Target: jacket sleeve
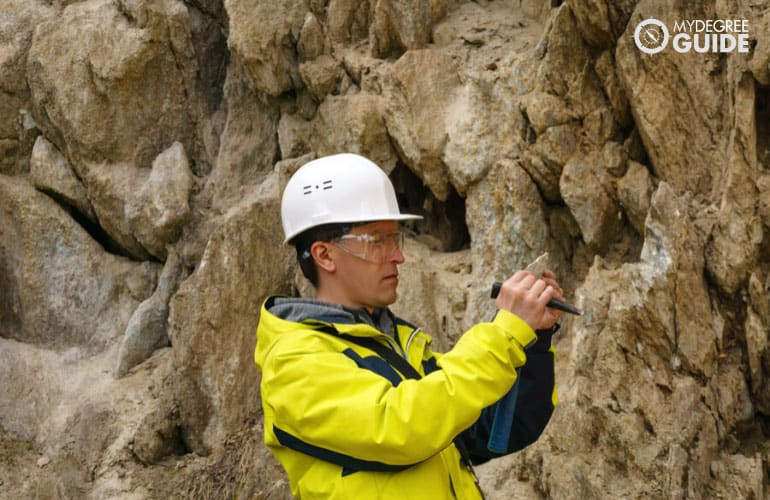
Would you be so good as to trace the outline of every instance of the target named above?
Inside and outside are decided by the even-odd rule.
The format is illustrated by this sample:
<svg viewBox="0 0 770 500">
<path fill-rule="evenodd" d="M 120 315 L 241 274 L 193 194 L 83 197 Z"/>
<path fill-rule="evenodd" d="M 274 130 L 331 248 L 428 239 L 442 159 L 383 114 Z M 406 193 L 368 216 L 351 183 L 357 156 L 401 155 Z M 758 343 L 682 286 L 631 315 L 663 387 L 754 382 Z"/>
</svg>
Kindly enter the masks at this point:
<svg viewBox="0 0 770 500">
<path fill-rule="evenodd" d="M 497 453 L 490 450 L 488 445 L 495 416 L 498 412 L 499 401 L 483 410 L 479 419 L 468 429 L 458 436 L 474 464 L 483 463 L 491 459 L 518 451 L 531 444 L 539 438 L 548 423 L 557 403 L 557 395 L 554 374 L 554 349 L 551 345 L 551 339 L 555 330 L 537 330 L 538 340 L 526 350 L 527 356 L 526 364 L 520 368 L 520 377 L 515 383 L 519 385 L 508 438 L 507 448 L 504 453 Z"/>
<path fill-rule="evenodd" d="M 288 335 L 274 346 L 263 369 L 261 388 L 264 408 L 281 435 L 302 441 L 303 445 L 356 459 L 394 465 L 410 465 L 424 460 L 447 447 L 458 434 L 478 420 L 482 410 L 502 397 L 513 385 L 517 368 L 526 362 L 524 347 L 537 339 L 533 330 L 520 318 L 504 310 L 493 322 L 477 324 L 462 336 L 453 349 L 437 360 L 440 368 L 419 380 L 405 379 L 396 384 L 373 372 L 361 369 L 345 354 L 329 348 L 329 335 L 304 330 L 296 335 Z"/>
</svg>

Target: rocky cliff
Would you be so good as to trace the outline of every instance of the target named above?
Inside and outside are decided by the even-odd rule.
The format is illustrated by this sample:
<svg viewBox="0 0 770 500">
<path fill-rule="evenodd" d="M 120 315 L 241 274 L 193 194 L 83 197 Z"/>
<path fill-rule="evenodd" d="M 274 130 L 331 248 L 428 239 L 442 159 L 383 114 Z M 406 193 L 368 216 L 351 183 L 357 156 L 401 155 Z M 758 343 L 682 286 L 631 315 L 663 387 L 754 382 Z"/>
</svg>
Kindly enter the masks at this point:
<svg viewBox="0 0 770 500">
<path fill-rule="evenodd" d="M 415 0 L 0 0 L 0 498 L 288 498 L 288 488 L 280 467 L 262 445 L 259 377 L 252 360 L 260 304 L 268 294 L 309 294 L 308 285 L 297 277 L 290 249 L 282 245 L 279 211 L 280 190 L 293 170 L 312 157 L 343 151 L 362 153 L 379 163 L 395 182 L 403 209 L 424 214 L 426 220 L 410 226 L 397 313 L 424 326 L 440 349 L 449 348 L 468 326 L 492 314 L 488 285 L 547 251 L 571 301 L 586 312 L 581 318 L 566 318 L 556 340 L 560 404 L 542 440 L 520 453 L 485 464 L 478 471 L 488 498 L 767 498 L 770 486 L 770 2 L 755 0 L 688 2 L 669 0 Z M 634 43 L 635 26 L 648 17 L 672 23 L 682 19 L 747 19 L 749 52 L 641 52 Z"/>
</svg>

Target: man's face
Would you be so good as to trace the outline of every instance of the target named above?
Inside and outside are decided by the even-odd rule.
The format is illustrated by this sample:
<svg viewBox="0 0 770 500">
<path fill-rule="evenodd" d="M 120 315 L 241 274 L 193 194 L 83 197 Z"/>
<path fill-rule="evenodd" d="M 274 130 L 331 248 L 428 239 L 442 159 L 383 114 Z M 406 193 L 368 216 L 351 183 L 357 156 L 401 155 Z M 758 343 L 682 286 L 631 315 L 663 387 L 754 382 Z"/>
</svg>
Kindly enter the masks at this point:
<svg viewBox="0 0 770 500">
<path fill-rule="evenodd" d="M 395 245 L 398 240 L 392 237 L 399 231 L 398 224 L 394 221 L 378 221 L 355 227 L 348 233 L 353 236 L 334 243 L 330 249 L 336 265 L 336 276 L 340 291 L 345 297 L 348 306 L 368 308 L 385 307 L 395 302 L 397 298 L 398 272 L 398 265 L 405 261 L 401 248 Z M 385 235 L 384 240 L 377 244 L 370 243 L 367 250 L 367 243 L 354 237 L 357 235 L 370 235 L 379 238 Z"/>
</svg>

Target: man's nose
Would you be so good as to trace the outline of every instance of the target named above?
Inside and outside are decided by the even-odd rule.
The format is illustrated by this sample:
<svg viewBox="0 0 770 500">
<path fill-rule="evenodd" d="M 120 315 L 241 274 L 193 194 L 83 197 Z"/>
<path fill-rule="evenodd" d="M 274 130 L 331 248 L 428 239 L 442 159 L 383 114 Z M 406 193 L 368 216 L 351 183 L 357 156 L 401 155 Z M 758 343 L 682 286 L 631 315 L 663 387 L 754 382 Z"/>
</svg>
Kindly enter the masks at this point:
<svg viewBox="0 0 770 500">
<path fill-rule="evenodd" d="M 390 261 L 399 264 L 401 264 L 405 262 L 405 257 L 400 247 L 396 246 L 392 252 L 391 254 Z"/>
</svg>

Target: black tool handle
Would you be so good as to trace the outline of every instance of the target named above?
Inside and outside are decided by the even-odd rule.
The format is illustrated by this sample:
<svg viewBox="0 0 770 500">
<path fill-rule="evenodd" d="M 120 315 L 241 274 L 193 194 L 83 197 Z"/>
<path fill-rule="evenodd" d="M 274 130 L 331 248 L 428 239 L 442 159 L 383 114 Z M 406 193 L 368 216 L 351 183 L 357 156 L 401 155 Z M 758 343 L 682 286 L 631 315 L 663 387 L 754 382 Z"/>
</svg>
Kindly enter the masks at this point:
<svg viewBox="0 0 770 500">
<path fill-rule="evenodd" d="M 582 311 L 569 304 L 556 299 L 552 299 L 547 303 L 547 307 L 560 310 L 571 314 L 578 315 L 582 315 Z M 499 294 L 502 284 L 501 282 L 495 282 L 492 286 L 491 294 L 491 298 L 496 298 Z"/>
</svg>

